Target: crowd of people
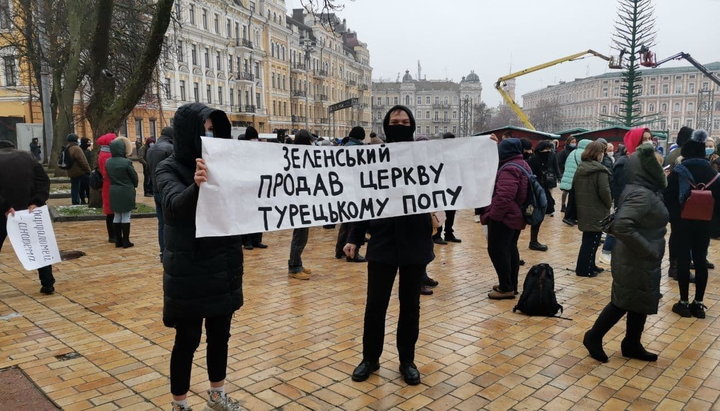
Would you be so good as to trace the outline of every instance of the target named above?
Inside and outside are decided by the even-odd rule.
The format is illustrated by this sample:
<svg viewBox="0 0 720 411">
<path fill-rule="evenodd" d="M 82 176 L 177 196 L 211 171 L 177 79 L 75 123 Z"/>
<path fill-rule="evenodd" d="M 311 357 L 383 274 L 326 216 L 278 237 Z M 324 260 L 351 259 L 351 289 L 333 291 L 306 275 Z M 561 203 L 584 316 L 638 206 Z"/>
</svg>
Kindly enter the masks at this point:
<svg viewBox="0 0 720 411">
<path fill-rule="evenodd" d="M 574 270 L 578 277 L 594 277 L 605 271 L 597 262 L 612 268 L 612 297 L 582 340 L 592 358 L 607 363 L 602 337 L 627 313 L 627 330 L 621 346 L 623 356 L 654 362 L 658 356 L 645 350 L 641 341 L 647 315 L 657 313 L 660 299 L 661 262 L 665 251 L 666 226 L 670 224 L 668 275 L 678 281 L 680 298 L 671 311 L 683 317 L 705 318 L 704 296 L 711 264 L 706 258 L 710 239 L 720 237 L 720 182 L 716 183 L 720 161 L 714 142 L 704 130 L 682 129 L 667 156 L 661 156 L 649 128 L 630 129 L 617 147 L 603 139 L 592 140 L 568 138 L 560 145 L 550 140 L 535 142 L 508 134 L 490 137 L 497 142 L 499 162 L 491 204 L 476 211 L 476 221 L 487 227 L 488 254 L 499 280 L 487 294 L 490 300 L 515 299 L 519 293 L 520 252 L 517 241 L 527 225 L 522 206 L 528 200 L 530 179 L 535 178 L 548 198 L 546 216 L 558 213 L 552 191 L 557 186 L 562 190 L 560 212 L 564 223 L 583 232 Z M 170 363 L 172 410 L 190 410 L 187 400 L 193 359 L 200 342 L 204 322 L 207 338 L 208 408 L 216 410 L 239 410 L 239 403 L 224 392 L 232 314 L 242 306 L 243 249 L 266 248 L 261 233 L 223 237 L 195 238 L 195 213 L 200 186 L 207 182 L 208 168 L 201 156 L 201 137 L 231 138 L 231 125 L 225 113 L 196 102 L 178 108 L 171 127 L 163 129 L 159 139 L 146 139 L 134 151 L 143 168 L 143 194 L 154 198 L 157 213 L 159 254 L 163 267 L 163 324 L 176 330 Z M 419 384 L 422 378 L 415 363 L 415 347 L 419 334 L 420 294 L 430 294 L 438 282 L 428 276 L 427 266 L 435 257 L 433 246 L 462 243 L 454 233 L 455 210 L 445 210 L 445 220 L 434 226 L 431 214 L 417 214 L 340 224 L 334 253 L 337 259 L 367 264 L 367 288 L 362 341 L 362 359 L 351 375 L 352 381 L 364 381 L 379 369 L 385 334 L 385 320 L 395 277 L 399 277 L 399 316 L 397 327 L 399 371 L 407 385 Z M 70 133 L 65 149 L 72 159 L 69 169 L 72 204 L 88 202 L 87 181 L 94 166 L 102 177 L 102 204 L 109 242 L 123 248 L 131 248 L 130 225 L 139 178 L 129 158 L 134 149 L 129 139 L 108 132 L 94 142 L 100 147 L 95 160 L 88 141 Z M 17 150 L 6 142 L 0 142 L 0 171 L 8 167 L 22 171 L 19 179 L 8 180 L 9 173 L 0 172 L 0 209 L 4 220 L 16 210 L 31 209 L 45 204 L 49 194 L 49 178 L 38 162 L 38 146 L 31 145 L 31 153 Z M 413 113 L 406 106 L 392 106 L 383 120 L 384 141 L 371 132 L 369 144 L 417 141 Z M 295 228 L 289 248 L 288 275 L 291 279 L 310 280 L 312 271 L 303 263 L 302 254 L 308 240 L 309 228 Z M 321 139 L 302 129 L 296 132 L 293 140 L 281 140 L 277 143 L 354 146 L 365 144 L 365 130 L 358 125 L 342 140 Z M 699 191 L 705 191 L 716 200 L 707 222 L 687 212 L 686 202 Z M 540 241 L 541 221 L 530 225 L 529 250 L 546 252 L 550 248 Z M 43 294 L 55 292 L 51 265 L 39 270 Z M 258 131 L 249 126 L 240 139 L 258 140 Z M 689 284 L 695 283 L 694 300 L 689 300 Z M 0 233 L 0 248 L 6 233 Z M 455 138 L 450 132 L 442 138 Z"/>
</svg>

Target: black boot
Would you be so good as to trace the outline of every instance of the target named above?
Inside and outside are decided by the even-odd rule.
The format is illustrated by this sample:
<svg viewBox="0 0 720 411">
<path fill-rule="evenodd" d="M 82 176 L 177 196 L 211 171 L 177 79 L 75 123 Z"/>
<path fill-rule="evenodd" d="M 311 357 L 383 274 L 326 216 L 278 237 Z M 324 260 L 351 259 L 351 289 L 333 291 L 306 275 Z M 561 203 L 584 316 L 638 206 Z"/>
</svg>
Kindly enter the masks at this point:
<svg viewBox="0 0 720 411">
<path fill-rule="evenodd" d="M 134 244 L 129 241 L 130 227 L 130 223 L 123 223 L 121 224 L 122 228 L 122 234 L 123 238 L 122 241 L 122 247 L 125 248 L 129 248 L 134 246 Z"/>
<path fill-rule="evenodd" d="M 644 361 L 657 361 L 658 354 L 647 352 L 641 343 L 641 338 L 647 316 L 648 315 L 643 314 L 628 312 L 627 320 L 626 335 L 621 344 L 621 350 L 623 357 L 632 358 Z"/>
<path fill-rule="evenodd" d="M 584 336 L 583 343 L 592 358 L 604 363 L 608 362 L 608 358 L 602 347 L 602 340 L 604 336 L 620 319 L 626 312 L 610 303 L 603 309 L 593 326 Z"/>
<path fill-rule="evenodd" d="M 113 227 L 115 234 L 115 248 L 119 248 L 123 246 L 123 241 L 122 234 L 121 223 L 113 223 Z"/>
<path fill-rule="evenodd" d="M 108 235 L 108 242 L 110 243 L 114 243 L 116 242 L 116 238 L 115 229 L 113 224 L 114 214 L 111 214 L 106 216 L 106 227 Z"/>
</svg>

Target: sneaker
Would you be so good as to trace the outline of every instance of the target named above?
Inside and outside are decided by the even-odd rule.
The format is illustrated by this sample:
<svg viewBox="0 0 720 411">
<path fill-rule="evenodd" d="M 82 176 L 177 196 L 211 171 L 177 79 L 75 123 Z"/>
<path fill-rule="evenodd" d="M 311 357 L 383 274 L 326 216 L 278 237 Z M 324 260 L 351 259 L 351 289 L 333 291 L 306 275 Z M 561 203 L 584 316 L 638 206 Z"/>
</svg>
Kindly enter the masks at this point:
<svg viewBox="0 0 720 411">
<path fill-rule="evenodd" d="M 208 399 L 205 410 L 208 411 L 239 411 L 243 409 L 238 401 L 233 399 L 229 395 L 221 396 L 219 392 L 215 391 L 208 391 L 209 398 Z"/>
<path fill-rule="evenodd" d="M 289 271 L 288 274 L 289 277 L 300 280 L 309 280 L 311 276 L 307 273 L 302 271 L 298 272 L 295 272 Z"/>
<path fill-rule="evenodd" d="M 192 411 L 192 408 L 188 405 L 189 406 L 184 406 L 171 402 L 171 411 Z"/>
<path fill-rule="evenodd" d="M 604 264 L 610 266 L 611 264 L 611 254 L 601 253 L 601 254 L 599 257 L 599 261 Z"/>
<path fill-rule="evenodd" d="M 672 308 L 672 311 L 682 317 L 688 318 L 693 316 L 692 315 L 688 303 L 677 302 L 679 303 L 674 304 Z"/>
<path fill-rule="evenodd" d="M 707 308 L 704 304 L 693 301 L 694 302 L 690 303 L 688 307 L 691 314 L 695 317 L 700 319 L 704 319 L 706 316 L 705 311 Z"/>
</svg>

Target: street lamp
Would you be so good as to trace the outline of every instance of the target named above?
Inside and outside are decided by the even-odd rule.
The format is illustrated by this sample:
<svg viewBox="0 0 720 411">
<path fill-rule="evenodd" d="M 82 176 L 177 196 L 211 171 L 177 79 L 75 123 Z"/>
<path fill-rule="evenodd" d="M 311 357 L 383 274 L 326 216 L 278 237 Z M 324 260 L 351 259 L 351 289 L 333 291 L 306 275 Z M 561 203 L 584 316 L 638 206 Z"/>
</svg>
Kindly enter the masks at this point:
<svg viewBox="0 0 720 411">
<path fill-rule="evenodd" d="M 309 130 L 309 105 L 308 100 L 309 78 L 310 57 L 310 53 L 314 50 L 316 44 L 314 40 L 304 36 L 300 38 L 300 45 L 303 49 L 304 53 L 306 76 L 305 95 L 306 105 L 305 128 L 307 130 Z"/>
</svg>

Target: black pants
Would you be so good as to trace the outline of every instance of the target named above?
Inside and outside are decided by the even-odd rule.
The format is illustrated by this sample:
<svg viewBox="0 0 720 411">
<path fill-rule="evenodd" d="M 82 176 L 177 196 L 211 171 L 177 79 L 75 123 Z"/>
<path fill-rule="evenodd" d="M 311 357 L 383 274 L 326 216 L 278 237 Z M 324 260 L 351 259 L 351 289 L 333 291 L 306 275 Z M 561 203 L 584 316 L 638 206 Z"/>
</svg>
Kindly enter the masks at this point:
<svg viewBox="0 0 720 411">
<path fill-rule="evenodd" d="M 627 313 L 626 328 L 626 333 L 624 343 L 633 346 L 641 344 L 641 338 L 646 320 L 648 315 L 644 314 L 626 311 L 616 306 L 611 302 L 603 309 L 590 331 L 590 338 L 601 340 L 608 331 Z"/>
<path fill-rule="evenodd" d="M 707 255 L 710 239 L 710 230 L 708 222 L 700 221 L 692 221 L 682 220 L 672 226 L 673 234 L 675 237 L 676 254 L 678 271 L 677 276 L 679 287 L 681 301 L 688 301 L 689 293 L 690 260 L 694 261 L 695 269 L 695 300 L 702 301 L 704 297 L 708 279 Z"/>
<path fill-rule="evenodd" d="M 80 189 L 82 176 L 77 177 L 70 177 L 71 185 L 71 205 L 79 205 L 81 202 L 80 193 Z"/>
<path fill-rule="evenodd" d="M 591 275 L 596 266 L 595 263 L 596 254 L 602 234 L 601 232 L 583 232 L 581 247 L 578 254 L 575 271 L 577 275 L 586 276 Z"/>
<path fill-rule="evenodd" d="M 531 226 L 531 237 L 530 242 L 539 242 L 538 239 L 539 231 L 542 224 L 542 220 L 541 222 L 535 225 Z"/>
<path fill-rule="evenodd" d="M 47 265 L 49 266 L 42 267 L 38 269 L 38 273 L 40 281 L 42 286 L 47 287 L 51 287 L 54 285 L 55 281 L 54 277 L 52 273 L 52 265 Z M 6 227 L 7 222 L 6 218 L 3 214 L 0 218 L 0 252 L 7 235 Z"/>
<path fill-rule="evenodd" d="M 517 244 L 520 233 L 520 230 L 513 230 L 500 221 L 488 220 L 488 253 L 498 276 L 500 290 L 504 292 L 517 291 L 518 287 L 519 261 L 520 259 Z"/>
<path fill-rule="evenodd" d="M 456 214 L 456 210 L 450 210 L 446 211 L 445 210 L 446 218 L 445 222 L 443 226 L 438 227 L 437 232 L 433 236 L 433 238 L 441 238 L 441 232 L 445 231 L 444 232 L 445 239 L 454 237 L 454 232 L 453 227 Z"/>
<path fill-rule="evenodd" d="M 303 265 L 301 257 L 308 240 L 309 228 L 297 228 L 293 230 L 290 250 L 290 254 L 288 264 L 289 271 L 296 273 L 302 271 Z"/>
<path fill-rule="evenodd" d="M 143 183 L 144 195 L 153 195 L 152 175 L 150 171 L 149 165 L 145 164 L 143 164 Z"/>
<path fill-rule="evenodd" d="M 79 177 L 79 194 L 80 204 L 86 204 L 89 202 L 90 188 L 90 184 L 89 186 L 90 181 L 89 174 L 85 174 Z"/>
<path fill-rule="evenodd" d="M 255 246 L 261 243 L 262 243 L 262 241 L 263 233 L 251 233 L 253 234 L 249 234 L 241 235 L 241 238 L 243 245 L 250 245 Z"/>
<path fill-rule="evenodd" d="M 175 340 L 171 355 L 170 366 L 171 392 L 175 396 L 185 395 L 189 391 L 193 358 L 201 340 L 203 319 L 189 319 L 180 322 L 175 326 L 176 330 Z M 224 380 L 226 376 L 228 345 L 232 315 L 205 318 L 207 348 L 206 362 L 208 375 L 210 382 L 218 382 Z"/>
<path fill-rule="evenodd" d="M 414 362 L 415 344 L 417 343 L 419 331 L 420 289 L 426 266 L 426 264 L 397 266 L 368 261 L 368 280 L 367 297 L 364 320 L 363 349 L 363 359 L 373 362 L 379 360 L 383 348 L 385 332 L 385 320 L 388 306 L 396 274 L 399 271 L 399 290 L 398 294 L 400 305 L 396 339 L 400 362 Z"/>
<path fill-rule="evenodd" d="M 158 223 L 158 238 L 160 253 L 162 257 L 164 249 L 164 217 L 162 209 L 161 198 L 160 193 L 155 193 L 154 198 L 156 209 L 156 215 Z"/>
<path fill-rule="evenodd" d="M 577 220 L 577 211 L 575 197 L 575 193 L 574 189 L 569 190 L 569 191 L 565 214 L 564 217 L 570 220 Z"/>
</svg>

